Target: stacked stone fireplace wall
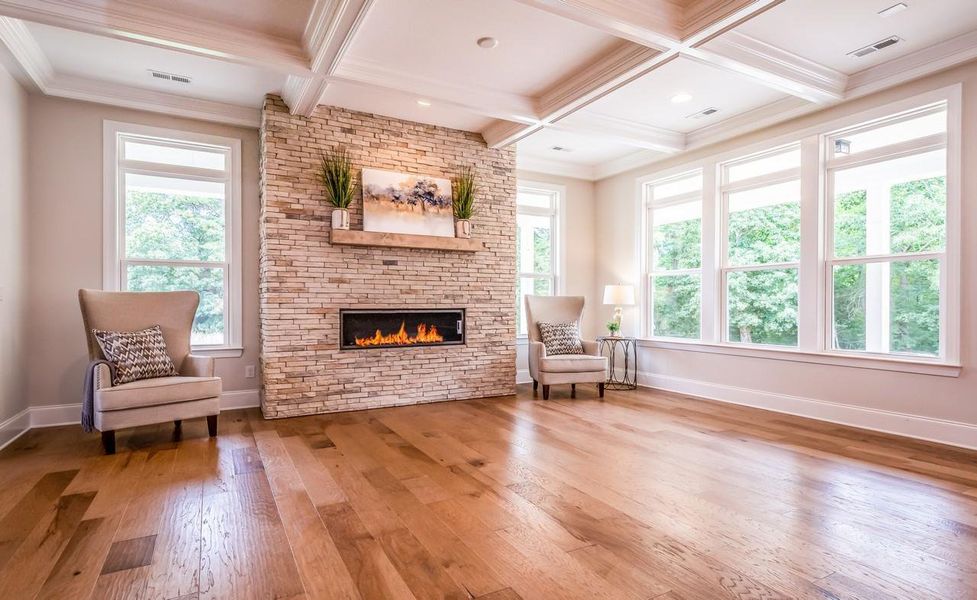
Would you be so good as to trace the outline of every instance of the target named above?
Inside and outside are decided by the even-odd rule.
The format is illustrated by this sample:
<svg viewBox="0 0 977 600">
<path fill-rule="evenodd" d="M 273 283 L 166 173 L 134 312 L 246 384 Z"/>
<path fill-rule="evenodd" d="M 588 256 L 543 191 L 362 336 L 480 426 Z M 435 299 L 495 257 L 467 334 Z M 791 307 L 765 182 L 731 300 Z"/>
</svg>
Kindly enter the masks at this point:
<svg viewBox="0 0 977 600">
<path fill-rule="evenodd" d="M 488 148 L 479 134 L 323 106 L 308 118 L 291 114 L 279 97 L 268 97 L 263 108 L 261 132 L 260 303 L 262 411 L 270 418 L 512 394 L 515 380 L 515 150 Z M 485 242 L 487 249 L 476 253 L 330 245 L 330 209 L 316 175 L 321 151 L 344 146 L 350 152 L 355 169 L 372 168 L 450 178 L 463 166 L 474 166 L 480 187 L 478 212 L 473 221 L 473 237 Z M 340 308 L 466 308 L 467 344 L 458 346 L 340 350 Z M 362 229 L 361 197 L 351 207 L 351 229 Z"/>
</svg>

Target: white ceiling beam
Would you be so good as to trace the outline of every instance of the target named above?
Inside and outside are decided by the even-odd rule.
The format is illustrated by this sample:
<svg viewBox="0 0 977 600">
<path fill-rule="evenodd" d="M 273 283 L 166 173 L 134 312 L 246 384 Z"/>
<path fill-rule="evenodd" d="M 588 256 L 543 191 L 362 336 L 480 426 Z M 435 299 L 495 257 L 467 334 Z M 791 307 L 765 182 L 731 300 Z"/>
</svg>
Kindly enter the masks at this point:
<svg viewBox="0 0 977 600">
<path fill-rule="evenodd" d="M 628 42 L 622 42 L 611 51 L 542 94 L 536 103 L 537 120 L 520 127 L 512 123 L 489 127 L 481 133 L 490 147 L 501 147 L 515 142 L 537 131 L 546 125 L 554 123 L 641 76 L 668 59 L 664 54 L 652 49 Z"/>
<path fill-rule="evenodd" d="M 822 104 L 835 102 L 843 98 L 847 82 L 847 75 L 737 32 L 729 31 L 703 45 L 682 50 L 682 55 L 706 64 L 745 76 L 763 85 L 809 101 Z"/>
<path fill-rule="evenodd" d="M 669 55 L 650 48 L 628 42 L 622 42 L 611 51 L 557 84 L 542 94 L 537 101 L 537 111 L 540 115 L 540 120 L 546 123 L 554 122 L 578 110 L 641 76 L 671 59 Z"/>
<path fill-rule="evenodd" d="M 530 124 L 521 123 L 517 123 L 501 120 L 497 120 L 480 132 L 487 145 L 492 148 L 498 148 L 507 146 L 531 135 L 541 130 L 544 126 L 542 122 L 538 122 Z"/>
<path fill-rule="evenodd" d="M 570 117 L 547 127 L 571 133 L 590 135 L 636 147 L 670 154 L 680 152 L 686 149 L 686 135 L 683 133 L 656 127 L 589 111 L 579 111 Z"/>
<path fill-rule="evenodd" d="M 36 22 L 61 28 L 125 40 L 216 59 L 259 66 L 281 72 L 303 75 L 309 73 L 308 56 L 297 41 L 230 27 L 224 24 L 195 19 L 188 19 L 186 15 L 162 8 L 117 0 L 112 2 L 101 0 L 0 0 L 0 15 Z"/>
<path fill-rule="evenodd" d="M 303 33 L 303 46 L 311 58 L 310 66 L 311 76 L 289 75 L 283 90 L 282 97 L 292 113 L 311 116 L 330 83 L 324 78 L 334 74 L 337 70 L 374 3 L 374 0 L 316 0 Z"/>
<path fill-rule="evenodd" d="M 494 147 L 508 145 L 560 120 L 681 55 L 683 51 L 694 48 L 784 0 L 737 0 L 731 9 L 711 11 L 713 20 L 707 23 L 701 20 L 696 22 L 696 32 L 680 41 L 675 35 L 682 32 L 683 22 L 667 12 L 672 3 L 662 0 L 654 0 L 641 4 L 619 0 L 518 0 L 524 3 L 602 30 L 626 40 L 612 51 L 542 94 L 538 102 L 539 123 L 530 124 L 521 130 L 511 124 L 497 124 L 481 132 L 487 143 Z"/>
<path fill-rule="evenodd" d="M 609 34 L 659 50 L 665 60 L 681 55 L 748 77 L 763 85 L 813 102 L 828 103 L 839 100 L 844 94 L 845 82 L 844 74 L 729 30 L 784 1 L 782 0 L 739 0 L 733 3 L 725 2 L 700 3 L 704 8 L 691 15 L 682 16 L 667 32 L 652 29 L 656 21 L 648 17 L 662 2 L 655 0 L 642 4 L 643 9 L 633 7 L 618 0 L 518 0 L 527 4 L 599 29 Z"/>
<path fill-rule="evenodd" d="M 895 86 L 972 60 L 977 59 L 977 30 L 933 45 L 856 73 L 848 77 L 845 99 L 852 99 Z M 825 107 L 806 102 L 797 97 L 788 97 L 717 123 L 703 127 L 687 134 L 687 150 L 698 149 L 814 112 Z M 652 151 L 644 151 L 595 165 L 595 178 L 602 179 L 635 168 L 649 165 L 667 158 Z"/>
<path fill-rule="evenodd" d="M 622 2 L 618 0 L 516 0 L 524 4 L 569 19 L 599 30 L 613 36 L 663 51 L 678 44 L 682 33 L 682 14 L 677 5 L 666 0 L 648 0 L 641 2 Z"/>
<path fill-rule="evenodd" d="M 494 89 L 454 83 L 425 77 L 419 77 L 374 61 L 349 56 L 344 58 L 329 80 L 339 83 L 354 84 L 370 88 L 380 93 L 390 90 L 411 95 L 418 99 L 428 100 L 433 104 L 454 106 L 482 116 L 530 124 L 538 121 L 535 100 L 531 97 L 498 91 Z"/>
</svg>

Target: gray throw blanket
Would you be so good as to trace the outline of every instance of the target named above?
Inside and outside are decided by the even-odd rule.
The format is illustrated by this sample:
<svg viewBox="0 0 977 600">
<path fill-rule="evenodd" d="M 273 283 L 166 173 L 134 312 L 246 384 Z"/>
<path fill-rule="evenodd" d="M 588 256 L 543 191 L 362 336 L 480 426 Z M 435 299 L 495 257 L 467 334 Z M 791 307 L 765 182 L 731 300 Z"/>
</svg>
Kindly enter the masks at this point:
<svg viewBox="0 0 977 600">
<path fill-rule="evenodd" d="M 81 424 L 85 432 L 91 432 L 94 428 L 94 412 L 95 372 L 97 367 L 101 364 L 105 364 L 109 366 L 111 379 L 115 378 L 115 367 L 113 363 L 103 359 L 92 361 L 88 366 L 86 371 L 83 394 L 83 399 L 81 417 Z"/>
</svg>

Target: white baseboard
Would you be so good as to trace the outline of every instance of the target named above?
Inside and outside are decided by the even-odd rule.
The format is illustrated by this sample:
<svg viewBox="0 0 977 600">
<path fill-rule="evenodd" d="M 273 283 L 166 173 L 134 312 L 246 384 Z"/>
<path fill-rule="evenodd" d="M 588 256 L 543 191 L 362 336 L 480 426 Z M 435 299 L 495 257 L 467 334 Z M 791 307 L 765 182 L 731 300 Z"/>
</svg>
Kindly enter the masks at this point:
<svg viewBox="0 0 977 600">
<path fill-rule="evenodd" d="M 80 422 L 81 403 L 29 407 L 0 424 L 0 450 L 31 429 L 76 424 Z M 260 403 L 260 390 L 238 390 L 223 392 L 220 401 L 221 411 L 258 407 Z"/>
<path fill-rule="evenodd" d="M 640 386 L 758 408 L 896 435 L 977 450 L 977 425 L 877 409 L 866 408 L 815 399 L 775 393 L 653 373 L 638 372 L 638 380 Z"/>
<path fill-rule="evenodd" d="M 241 409 L 259 407 L 260 405 L 260 390 L 256 389 L 250 390 L 241 390 L 227 391 L 222 393 L 220 402 L 222 411 L 227 410 Z"/>
<path fill-rule="evenodd" d="M 0 423 L 0 449 L 4 448 L 18 438 L 30 428 L 30 408 L 27 408 Z"/>
<path fill-rule="evenodd" d="M 532 383 L 532 378 L 528 370 L 517 370 L 516 375 L 516 384 Z"/>
</svg>

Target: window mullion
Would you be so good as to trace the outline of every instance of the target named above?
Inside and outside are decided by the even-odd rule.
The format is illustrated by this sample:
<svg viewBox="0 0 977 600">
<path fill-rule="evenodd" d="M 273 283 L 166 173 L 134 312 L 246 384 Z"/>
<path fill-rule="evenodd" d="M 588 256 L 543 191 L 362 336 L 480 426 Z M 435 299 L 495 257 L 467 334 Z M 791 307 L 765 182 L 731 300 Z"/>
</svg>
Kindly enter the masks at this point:
<svg viewBox="0 0 977 600">
<path fill-rule="evenodd" d="M 824 287 L 820 267 L 823 256 L 823 235 L 821 198 L 821 145 L 819 136 L 811 136 L 801 141 L 800 203 L 801 221 L 801 241 L 798 280 L 798 348 L 803 351 L 816 352 L 824 347 L 820 334 L 825 313 L 820 298 Z"/>
<path fill-rule="evenodd" d="M 717 175 L 718 165 L 713 162 L 705 165 L 702 171 L 701 217 L 701 244 L 700 267 L 701 274 L 700 291 L 700 336 L 703 341 L 709 343 L 716 343 L 721 340 L 720 329 L 722 321 L 721 312 L 722 308 L 719 273 L 721 244 L 719 239 L 724 229 L 720 226 L 721 212 Z"/>
</svg>

